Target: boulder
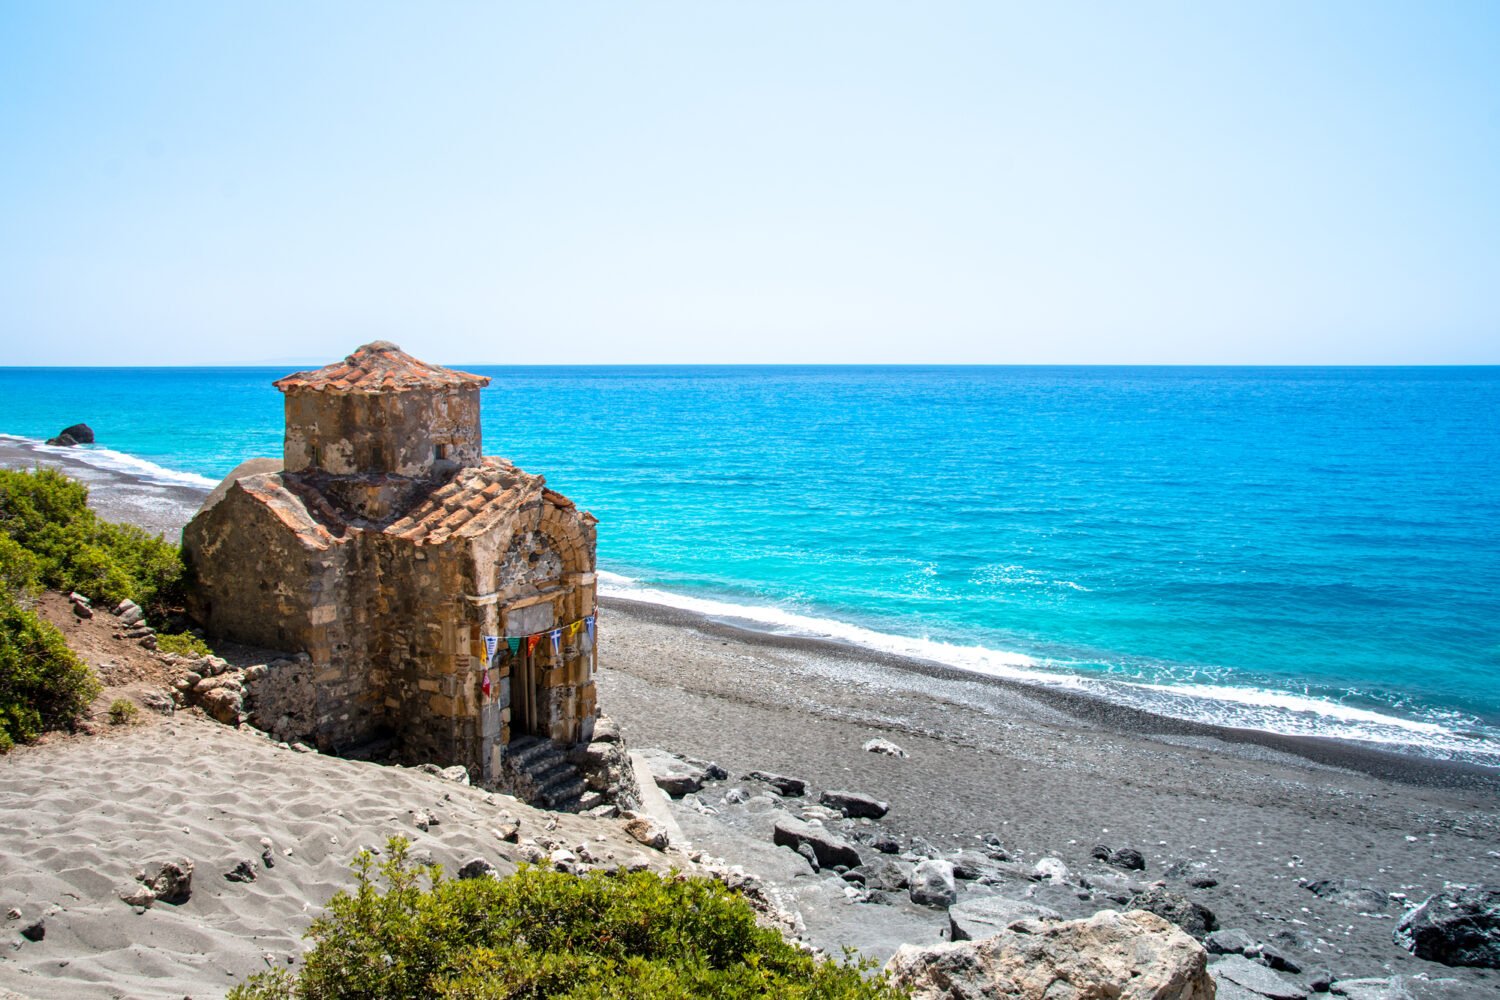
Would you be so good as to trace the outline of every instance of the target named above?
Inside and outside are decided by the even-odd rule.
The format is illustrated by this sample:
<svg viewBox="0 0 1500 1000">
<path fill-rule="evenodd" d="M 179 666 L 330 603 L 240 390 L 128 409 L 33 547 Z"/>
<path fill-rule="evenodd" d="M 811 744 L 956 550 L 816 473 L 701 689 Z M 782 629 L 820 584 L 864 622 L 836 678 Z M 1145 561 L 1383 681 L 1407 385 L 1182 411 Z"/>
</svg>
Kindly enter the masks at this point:
<svg viewBox="0 0 1500 1000">
<path fill-rule="evenodd" d="M 223 875 L 228 882 L 256 882 L 257 876 L 253 861 L 246 859 L 239 860 L 234 868 Z"/>
<path fill-rule="evenodd" d="M 1203 942 L 1210 955 L 1223 955 L 1227 954 L 1242 955 L 1255 946 L 1255 941 L 1246 931 L 1239 929 L 1224 929 L 1214 931 L 1206 935 Z"/>
<path fill-rule="evenodd" d="M 1060 914 L 1050 908 L 1024 900 L 1016 900 L 998 896 L 965 899 L 948 910 L 951 941 L 979 940 L 996 934 L 1018 921 L 1030 919 L 1060 919 Z"/>
<path fill-rule="evenodd" d="M 1157 916 L 1139 911 L 1126 913 L 1104 910 L 1085 920 L 1063 921 L 1024 920 L 984 940 L 943 943 L 926 947 L 903 945 L 886 966 L 895 984 L 910 989 L 915 1000 L 962 1000 L 991 997 L 1012 1000 L 1052 1000 L 1058 996 L 1076 1000 L 1210 1000 L 1215 989 L 1206 972 L 1206 953 L 1196 942 Z"/>
<path fill-rule="evenodd" d="M 1476 888 L 1435 894 L 1403 915 L 1393 932 L 1394 942 L 1420 958 L 1450 966 L 1465 966 L 1500 969 L 1500 889 Z"/>
<path fill-rule="evenodd" d="M 235 725 L 242 721 L 243 713 L 243 694 L 237 687 L 226 685 L 210 689 L 199 698 L 199 703 L 205 713 L 220 722 L 229 725 Z"/>
<path fill-rule="evenodd" d="M 1306 1000 L 1308 993 L 1305 988 L 1262 965 L 1241 956 L 1236 955 L 1223 958 L 1210 967 L 1209 971 L 1216 979 L 1227 981 L 1253 993 L 1276 1000 Z"/>
<path fill-rule="evenodd" d="M 787 797 L 799 797 L 805 794 L 806 788 L 806 783 L 803 779 L 757 770 L 749 772 L 742 777 L 747 780 L 755 780 L 769 784 L 781 795 Z"/>
<path fill-rule="evenodd" d="M 191 895 L 191 884 L 194 867 L 193 861 L 185 859 L 175 859 L 159 863 L 155 866 L 156 871 L 143 879 L 143 883 L 152 890 L 156 899 L 165 903 L 177 905 L 187 902 Z"/>
<path fill-rule="evenodd" d="M 945 860 L 927 859 L 917 864 L 910 877 L 908 891 L 909 898 L 920 905 L 940 907 L 950 907 L 957 901 L 958 893 L 953 864 Z"/>
<path fill-rule="evenodd" d="M 863 743 L 863 749 L 868 752 L 876 753 L 896 758 L 908 758 L 908 754 L 903 748 L 888 740 L 881 738 L 873 738 Z"/>
<path fill-rule="evenodd" d="M 45 919 L 40 918 L 20 929 L 20 934 L 27 940 L 33 942 L 38 942 L 44 939 L 46 932 Z"/>
<path fill-rule="evenodd" d="M 1061 860 L 1054 857 L 1044 857 L 1037 862 L 1031 871 L 1031 877 L 1038 881 L 1063 882 L 1069 877 L 1069 871 L 1067 867 Z"/>
<path fill-rule="evenodd" d="M 824 827 L 790 817 L 783 817 L 776 821 L 773 831 L 773 843 L 796 851 L 804 842 L 811 848 L 820 867 L 830 868 L 841 866 L 848 868 L 858 868 L 862 862 L 856 847 Z"/>
<path fill-rule="evenodd" d="M 865 886 L 870 889 L 888 892 L 900 892 L 908 889 L 914 866 L 904 862 L 890 859 L 881 855 L 876 855 L 858 867 L 850 870 L 849 875 L 857 875 Z"/>
<path fill-rule="evenodd" d="M 134 907 L 148 908 L 153 905 L 157 898 L 154 892 L 150 887 L 139 882 L 132 882 L 117 889 L 117 894 L 121 900 Z"/>
<path fill-rule="evenodd" d="M 638 842 L 646 846 L 659 851 L 664 851 L 669 845 L 669 834 L 665 827 L 656 821 L 645 817 L 636 817 L 627 821 L 624 827 L 626 833 Z"/>
<path fill-rule="evenodd" d="M 1143 855 L 1137 850 L 1130 848 L 1121 848 L 1109 853 L 1105 859 L 1107 863 L 1113 866 L 1127 870 L 1142 871 L 1147 867 Z"/>
<path fill-rule="evenodd" d="M 468 880 L 498 876 L 498 872 L 494 865 L 482 858 L 473 858 L 459 868 L 458 875 L 459 880 Z"/>
<path fill-rule="evenodd" d="M 1154 913 L 1176 924 L 1192 936 L 1201 940 L 1210 932 L 1218 928 L 1218 922 L 1214 914 L 1205 907 L 1182 896 L 1168 891 L 1160 886 L 1154 886 L 1136 896 L 1131 903 L 1133 907 Z"/>
<path fill-rule="evenodd" d="M 820 803 L 841 813 L 846 817 L 880 819 L 889 811 L 889 804 L 862 793 L 834 790 L 823 791 L 819 798 Z"/>
<path fill-rule="evenodd" d="M 64 429 L 56 436 L 47 440 L 46 444 L 54 446 L 72 446 L 95 443 L 95 435 L 91 428 L 85 423 L 78 423 Z"/>
<path fill-rule="evenodd" d="M 675 799 L 699 791 L 709 776 L 706 768 L 679 755 L 660 749 L 651 748 L 639 751 L 639 755 L 646 763 L 657 786 Z"/>
<path fill-rule="evenodd" d="M 144 621 L 144 611 L 133 602 L 126 599 L 117 607 L 116 612 L 121 624 L 128 627 Z"/>
</svg>

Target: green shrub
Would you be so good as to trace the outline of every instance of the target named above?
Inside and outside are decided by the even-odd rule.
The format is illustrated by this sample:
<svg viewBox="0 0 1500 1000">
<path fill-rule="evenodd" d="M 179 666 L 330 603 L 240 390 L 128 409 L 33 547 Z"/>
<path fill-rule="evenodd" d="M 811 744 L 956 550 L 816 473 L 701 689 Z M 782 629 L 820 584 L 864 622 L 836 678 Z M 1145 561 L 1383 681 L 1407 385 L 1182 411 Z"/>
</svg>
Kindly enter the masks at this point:
<svg viewBox="0 0 1500 1000">
<path fill-rule="evenodd" d="M 183 601 L 184 569 L 177 547 L 134 526 L 104 522 L 87 506 L 88 488 L 53 469 L 29 471 L 0 470 L 0 536 L 13 545 L 0 543 L 0 582 L 12 590 L 40 584 L 63 590 L 75 590 L 103 606 L 112 606 L 129 597 L 156 620 Z M 30 562 L 17 551 L 29 554 Z"/>
<path fill-rule="evenodd" d="M 111 703 L 108 710 L 108 716 L 112 725 L 125 725 L 134 723 L 139 718 L 139 710 L 135 703 L 125 698 L 118 698 Z"/>
<path fill-rule="evenodd" d="M 386 891 L 375 886 L 372 855 L 364 851 L 356 858 L 357 889 L 336 895 L 307 934 L 315 943 L 298 975 L 279 970 L 258 974 L 229 993 L 230 1000 L 416 1000 L 529 1000 L 533 998 L 664 1000 L 693 997 L 846 1000 L 896 998 L 905 995 L 881 979 L 865 979 L 866 965 L 815 960 L 769 929 L 758 926 L 749 905 L 715 881 L 699 878 L 664 878 L 651 873 L 591 872 L 581 877 L 525 866 L 506 879 L 444 880 L 439 866 L 415 866 L 408 860 L 406 840 L 398 837 L 389 842 L 390 858 L 379 867 Z"/>
<path fill-rule="evenodd" d="M 0 732 L 8 741 L 28 742 L 47 729 L 74 727 L 100 689 L 92 672 L 70 650 L 60 632 L 33 612 L 18 605 L 9 594 L 0 594 Z"/>
<path fill-rule="evenodd" d="M 189 632 L 172 634 L 166 633 L 158 633 L 156 637 L 156 649 L 161 652 L 189 656 L 201 657 L 211 655 L 213 651 L 202 639 Z"/>
</svg>

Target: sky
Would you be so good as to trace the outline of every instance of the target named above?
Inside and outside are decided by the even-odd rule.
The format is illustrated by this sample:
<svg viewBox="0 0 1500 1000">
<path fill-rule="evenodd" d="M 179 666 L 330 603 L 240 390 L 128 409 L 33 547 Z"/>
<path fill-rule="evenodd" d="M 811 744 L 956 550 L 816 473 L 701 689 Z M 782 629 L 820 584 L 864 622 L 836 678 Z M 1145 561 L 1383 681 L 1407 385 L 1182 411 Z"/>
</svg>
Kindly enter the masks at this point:
<svg viewBox="0 0 1500 1000">
<path fill-rule="evenodd" d="M 0 365 L 326 363 L 375 338 L 445 364 L 877 363 L 1076 364 L 1496 364 L 1500 356 L 1500 2 L 971 3 L 697 2 L 658 3 L 90 2 L 0 0 Z"/>
</svg>

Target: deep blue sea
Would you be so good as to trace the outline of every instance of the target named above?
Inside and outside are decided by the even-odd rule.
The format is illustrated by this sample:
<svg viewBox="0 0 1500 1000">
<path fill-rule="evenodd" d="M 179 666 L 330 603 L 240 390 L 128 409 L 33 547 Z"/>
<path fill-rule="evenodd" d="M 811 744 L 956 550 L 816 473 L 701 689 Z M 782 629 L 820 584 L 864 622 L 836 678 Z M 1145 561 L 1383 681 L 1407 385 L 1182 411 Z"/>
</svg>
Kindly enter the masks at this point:
<svg viewBox="0 0 1500 1000">
<path fill-rule="evenodd" d="M 1500 764 L 1500 368 L 678 367 L 465 368 L 493 376 L 483 395 L 485 448 L 537 473 L 601 518 L 599 558 L 612 590 L 774 629 L 817 633 L 991 673 L 1086 688 L 1145 708 L 1233 725 L 1367 740 L 1428 754 Z M 82 419 L 99 435 L 89 460 L 160 478 L 183 474 L 207 486 L 247 456 L 280 455 L 281 398 L 269 383 L 288 369 L 0 369 L 0 432 L 36 439 Z"/>
</svg>

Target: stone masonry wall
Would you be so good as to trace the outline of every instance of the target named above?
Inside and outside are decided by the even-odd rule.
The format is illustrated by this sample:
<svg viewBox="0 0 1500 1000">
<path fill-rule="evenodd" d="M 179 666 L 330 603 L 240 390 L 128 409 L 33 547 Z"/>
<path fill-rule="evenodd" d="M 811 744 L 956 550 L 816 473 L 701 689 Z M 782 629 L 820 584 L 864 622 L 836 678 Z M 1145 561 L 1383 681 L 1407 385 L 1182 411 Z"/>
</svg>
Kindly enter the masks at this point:
<svg viewBox="0 0 1500 1000">
<path fill-rule="evenodd" d="M 284 449 L 287 471 L 298 472 L 317 469 L 335 476 L 383 473 L 421 479 L 433 475 L 435 469 L 466 467 L 478 464 L 482 457 L 479 392 L 474 386 L 430 392 L 400 392 L 377 394 L 347 394 L 310 391 L 287 391 L 284 401 L 286 424 Z"/>
</svg>

